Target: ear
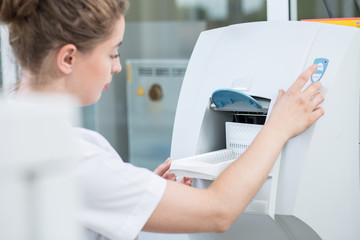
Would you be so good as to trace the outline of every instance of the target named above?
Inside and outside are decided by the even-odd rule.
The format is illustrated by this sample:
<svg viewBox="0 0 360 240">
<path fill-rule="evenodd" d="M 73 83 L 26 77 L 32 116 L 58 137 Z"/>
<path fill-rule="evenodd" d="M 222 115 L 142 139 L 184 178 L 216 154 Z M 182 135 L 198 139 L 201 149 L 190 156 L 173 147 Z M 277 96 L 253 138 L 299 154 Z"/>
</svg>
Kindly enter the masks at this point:
<svg viewBox="0 0 360 240">
<path fill-rule="evenodd" d="M 62 46 L 58 52 L 57 54 L 56 61 L 57 66 L 59 70 L 65 74 L 69 74 L 72 73 L 73 68 L 75 60 L 75 58 L 77 50 L 76 46 L 73 44 L 67 44 L 63 46 Z"/>
</svg>

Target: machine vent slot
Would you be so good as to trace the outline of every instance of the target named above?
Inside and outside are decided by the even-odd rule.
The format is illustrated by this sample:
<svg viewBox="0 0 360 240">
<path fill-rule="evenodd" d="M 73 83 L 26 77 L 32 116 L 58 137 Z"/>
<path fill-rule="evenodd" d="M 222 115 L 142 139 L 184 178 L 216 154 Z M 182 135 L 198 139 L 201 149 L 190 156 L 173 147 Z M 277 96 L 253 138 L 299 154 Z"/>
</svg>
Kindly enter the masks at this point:
<svg viewBox="0 0 360 240">
<path fill-rule="evenodd" d="M 139 76 L 146 77 L 152 76 L 153 74 L 153 69 L 149 67 L 140 67 L 139 66 L 138 71 Z"/>
<path fill-rule="evenodd" d="M 170 75 L 170 71 L 169 68 L 156 68 L 155 71 L 155 75 L 158 76 L 168 76 Z"/>
<path fill-rule="evenodd" d="M 186 69 L 184 68 L 172 68 L 172 75 L 175 77 L 183 77 L 185 75 Z"/>
<path fill-rule="evenodd" d="M 186 67 L 166 67 L 146 66 L 141 66 L 143 67 L 138 67 L 137 70 L 136 70 L 139 77 L 166 77 L 183 78 L 186 72 Z"/>
</svg>

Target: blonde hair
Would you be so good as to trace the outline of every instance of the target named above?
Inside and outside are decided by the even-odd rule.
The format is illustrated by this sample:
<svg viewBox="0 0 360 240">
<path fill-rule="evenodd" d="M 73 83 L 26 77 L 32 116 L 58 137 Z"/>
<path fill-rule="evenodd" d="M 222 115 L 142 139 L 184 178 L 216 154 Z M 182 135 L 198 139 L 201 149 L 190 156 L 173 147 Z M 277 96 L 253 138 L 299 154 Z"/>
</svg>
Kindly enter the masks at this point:
<svg viewBox="0 0 360 240">
<path fill-rule="evenodd" d="M 128 4 L 127 0 L 0 0 L 0 21 L 8 24 L 9 28 L 9 40 L 15 55 L 21 67 L 26 69 L 35 75 L 39 74 L 43 65 L 51 51 L 58 49 L 67 44 L 73 44 L 82 52 L 86 52 L 91 50 L 100 42 L 108 38 L 112 31 L 116 20 L 125 14 Z"/>
</svg>

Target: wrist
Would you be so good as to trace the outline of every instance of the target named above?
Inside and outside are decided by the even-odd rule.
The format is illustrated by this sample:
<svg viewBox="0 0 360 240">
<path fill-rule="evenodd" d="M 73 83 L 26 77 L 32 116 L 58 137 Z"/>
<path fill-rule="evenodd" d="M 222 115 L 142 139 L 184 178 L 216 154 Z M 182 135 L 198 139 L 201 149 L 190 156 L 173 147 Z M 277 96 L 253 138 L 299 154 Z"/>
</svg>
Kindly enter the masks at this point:
<svg viewBox="0 0 360 240">
<path fill-rule="evenodd" d="M 272 141 L 276 141 L 279 142 L 284 145 L 291 137 L 289 135 L 279 123 L 275 123 L 271 121 L 267 121 L 269 122 L 266 122 L 263 128 L 263 131 L 270 136 L 271 136 Z"/>
</svg>

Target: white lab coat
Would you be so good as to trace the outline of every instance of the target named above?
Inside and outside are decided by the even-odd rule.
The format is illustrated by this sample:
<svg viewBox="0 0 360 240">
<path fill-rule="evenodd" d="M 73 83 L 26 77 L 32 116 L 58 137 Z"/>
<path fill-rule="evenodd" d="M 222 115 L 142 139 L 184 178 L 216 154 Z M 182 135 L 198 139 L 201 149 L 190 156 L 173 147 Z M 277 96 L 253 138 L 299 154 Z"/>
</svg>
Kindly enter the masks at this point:
<svg viewBox="0 0 360 240">
<path fill-rule="evenodd" d="M 87 240 L 103 240 L 107 239 L 116 240 L 131 240 L 135 239 L 152 213 L 159 202 L 165 190 L 166 184 L 166 180 L 146 169 L 136 167 L 128 163 L 123 162 L 121 158 L 104 137 L 93 131 L 81 128 L 74 128 L 74 135 L 80 157 L 77 163 L 76 174 L 83 196 L 85 203 L 85 208 L 81 217 L 81 221 L 86 230 Z"/>
</svg>

